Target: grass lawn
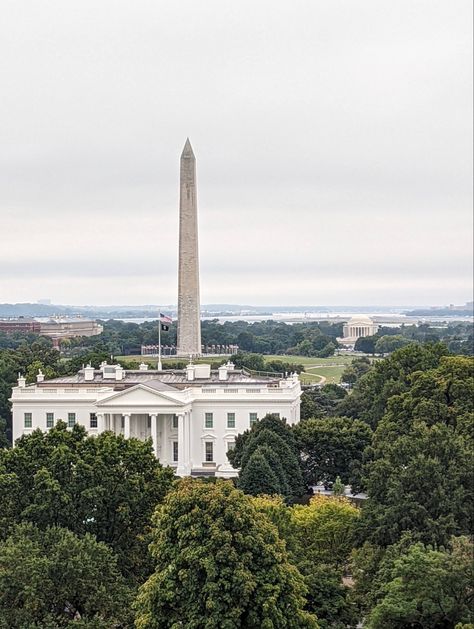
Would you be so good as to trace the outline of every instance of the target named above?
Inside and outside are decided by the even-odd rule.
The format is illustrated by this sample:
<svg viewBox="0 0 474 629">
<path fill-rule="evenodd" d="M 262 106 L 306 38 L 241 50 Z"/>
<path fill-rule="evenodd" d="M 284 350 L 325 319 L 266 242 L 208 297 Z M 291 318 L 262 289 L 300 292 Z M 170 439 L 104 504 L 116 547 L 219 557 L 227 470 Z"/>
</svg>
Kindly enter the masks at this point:
<svg viewBox="0 0 474 629">
<path fill-rule="evenodd" d="M 264 358 L 266 362 L 274 360 L 279 360 L 290 363 L 304 365 L 306 371 L 300 375 L 301 382 L 307 384 L 320 382 L 324 380 L 325 383 L 339 383 L 343 372 L 346 366 L 351 363 L 354 357 L 345 355 L 326 358 L 307 357 L 303 356 L 277 355 L 266 355 Z M 140 362 L 143 361 L 156 369 L 157 357 L 143 357 L 139 355 L 132 355 L 130 356 L 117 356 L 116 360 L 132 360 Z M 195 360 L 194 362 L 208 362 L 222 360 L 218 357 L 204 357 Z M 176 357 L 162 357 L 162 363 L 176 362 Z M 178 360 L 186 361 L 185 357 Z"/>
</svg>

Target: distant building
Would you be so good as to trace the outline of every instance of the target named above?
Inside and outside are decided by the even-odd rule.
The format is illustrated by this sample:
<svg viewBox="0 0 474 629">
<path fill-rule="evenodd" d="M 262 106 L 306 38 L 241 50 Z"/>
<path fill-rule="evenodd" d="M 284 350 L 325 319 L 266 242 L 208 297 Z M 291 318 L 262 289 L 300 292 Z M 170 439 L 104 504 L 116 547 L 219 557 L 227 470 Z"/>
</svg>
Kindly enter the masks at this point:
<svg viewBox="0 0 474 629">
<path fill-rule="evenodd" d="M 379 327 L 370 317 L 363 315 L 358 315 L 350 319 L 343 327 L 343 337 L 337 339 L 339 343 L 348 347 L 353 347 L 355 344 L 358 338 L 375 335 L 378 331 Z"/>
<path fill-rule="evenodd" d="M 40 325 L 40 334 L 52 338 L 54 346 L 58 346 L 61 339 L 78 337 L 79 336 L 92 336 L 100 334 L 103 330 L 103 326 L 97 323 L 96 321 L 83 318 L 55 317 L 46 321 L 42 321 Z"/>
<path fill-rule="evenodd" d="M 234 446 L 236 438 L 268 413 L 278 414 L 292 424 L 299 422 L 301 389 L 297 374 L 285 378 L 278 374 L 267 376 L 236 369 L 231 362 L 214 371 L 206 364 L 189 364 L 185 370 L 160 371 L 148 369 L 147 364 L 141 364 L 139 370 L 125 370 L 119 365 L 108 365 L 105 361 L 98 370 L 88 366 L 75 375 L 46 380 L 40 371 L 36 383 L 27 386 L 24 377 L 19 377 L 18 384 L 12 391 L 13 439 L 29 434 L 37 428 L 48 431 L 60 418 L 71 428 L 77 423 L 83 425 L 92 436 L 107 431 L 144 440 L 151 437 L 155 454 L 163 464 L 174 467 L 178 475 L 200 475 L 230 477 L 237 474 L 228 461 L 226 452 Z"/>
<path fill-rule="evenodd" d="M 25 317 L 17 317 L 19 318 L 5 319 L 0 319 L 0 332 L 9 333 L 21 332 L 22 333 L 40 333 L 40 323 L 33 318 Z"/>
</svg>

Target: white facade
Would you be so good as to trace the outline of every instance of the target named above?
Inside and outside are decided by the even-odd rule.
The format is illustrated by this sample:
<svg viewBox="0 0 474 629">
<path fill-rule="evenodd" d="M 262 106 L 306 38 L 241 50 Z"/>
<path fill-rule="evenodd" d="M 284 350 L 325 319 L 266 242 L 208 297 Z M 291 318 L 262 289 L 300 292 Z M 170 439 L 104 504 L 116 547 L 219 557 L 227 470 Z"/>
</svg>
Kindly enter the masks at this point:
<svg viewBox="0 0 474 629">
<path fill-rule="evenodd" d="M 76 423 L 83 425 L 91 435 L 107 430 L 129 437 L 144 439 L 151 437 L 155 454 L 163 464 L 174 467 L 178 475 L 199 475 L 234 476 L 236 472 L 227 461 L 226 451 L 233 446 L 236 436 L 250 427 L 253 422 L 269 413 L 277 413 L 291 424 L 299 422 L 301 387 L 296 373 L 286 378 L 254 376 L 244 370 L 235 370 L 231 363 L 212 373 L 208 365 L 189 365 L 185 371 L 151 371 L 143 364 L 139 370 L 125 371 L 120 366 L 103 364 L 99 370 L 87 367 L 74 376 L 45 381 L 40 373 L 36 384 L 26 386 L 22 377 L 12 391 L 13 431 L 14 441 L 24 434 L 28 434 L 37 428 L 48 431 L 60 418 L 71 427 Z"/>
<path fill-rule="evenodd" d="M 337 339 L 339 343 L 348 346 L 353 346 L 358 338 L 375 335 L 378 331 L 379 327 L 371 318 L 363 315 L 359 315 L 349 320 L 343 327 L 343 337 Z"/>
</svg>

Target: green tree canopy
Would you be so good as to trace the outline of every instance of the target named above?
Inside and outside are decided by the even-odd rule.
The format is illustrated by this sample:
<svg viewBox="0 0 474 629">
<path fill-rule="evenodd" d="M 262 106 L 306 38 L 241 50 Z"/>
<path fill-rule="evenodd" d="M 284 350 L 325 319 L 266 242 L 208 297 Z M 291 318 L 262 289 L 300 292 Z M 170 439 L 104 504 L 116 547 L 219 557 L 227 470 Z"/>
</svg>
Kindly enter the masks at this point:
<svg viewBox="0 0 474 629">
<path fill-rule="evenodd" d="M 141 588 L 136 605 L 136 625 L 138 629 L 167 629 L 180 626 L 231 629 L 260 627 L 264 629 L 318 627 L 314 616 L 303 612 L 305 588 L 301 575 L 288 561 L 284 545 L 278 536 L 276 528 L 256 509 L 251 499 L 225 481 L 209 484 L 185 478 L 166 498 L 162 506 L 158 507 L 154 519 L 155 526 L 151 548 L 156 565 L 156 571 Z"/>
<path fill-rule="evenodd" d="M 53 628 L 66 627 L 87 627 L 98 629 L 106 629 L 110 627 L 130 627 L 132 618 L 130 613 L 131 591 L 127 588 L 118 568 L 116 559 L 110 549 L 103 543 L 97 542 L 93 536 L 87 534 L 81 538 L 65 528 L 51 527 L 41 530 L 31 524 L 25 523 L 14 528 L 10 536 L 0 544 L 0 629 L 25 629 L 31 627 Z"/>
<path fill-rule="evenodd" d="M 473 553 L 472 543 L 466 538 L 454 538 L 449 550 L 435 550 L 420 543 L 411 546 L 406 552 L 394 561 L 387 581 L 383 587 L 381 599 L 368 616 L 367 629 L 401 629 L 407 627 L 428 627 L 432 629 L 444 629 L 454 626 L 458 623 L 472 623 L 474 619 L 472 585 L 474 578 L 472 557 Z"/>
<path fill-rule="evenodd" d="M 410 344 L 410 340 L 401 335 L 386 335 L 380 337 L 375 344 L 375 352 L 380 354 L 391 353 L 404 347 Z"/>
<path fill-rule="evenodd" d="M 437 368 L 424 372 L 412 373 L 405 391 L 389 399 L 386 413 L 375 432 L 366 471 L 369 499 L 364 511 L 365 537 L 382 546 L 396 543 L 404 531 L 412 531 L 415 537 L 426 543 L 446 544 L 451 536 L 470 532 L 472 517 L 472 439 L 470 435 L 473 417 L 473 391 L 474 359 L 466 357 L 444 357 Z"/>
<path fill-rule="evenodd" d="M 447 354 L 447 349 L 442 343 L 428 345 L 412 344 L 395 352 L 385 359 L 377 361 L 371 370 L 357 381 L 351 394 L 341 401 L 336 414 L 342 416 L 347 416 L 362 420 L 374 428 L 385 412 L 388 400 L 393 396 L 409 389 L 411 385 L 411 376 L 414 372 L 430 370 L 439 366 L 440 358 Z"/>
<path fill-rule="evenodd" d="M 269 430 L 282 437 L 287 444 L 293 451 L 296 456 L 298 456 L 298 447 L 294 436 L 291 427 L 287 424 L 285 419 L 281 419 L 275 414 L 267 414 L 250 428 L 237 436 L 234 448 L 228 451 L 227 455 L 230 462 L 234 468 L 239 468 L 242 463 L 242 457 L 248 442 L 252 441 L 258 434 L 261 430 Z"/>
<path fill-rule="evenodd" d="M 251 439 L 247 440 L 242 456 L 240 478 L 248 476 L 246 470 L 254 453 L 259 451 L 259 455 L 264 456 L 277 481 L 280 488 L 280 493 L 286 492 L 287 497 L 297 497 L 303 495 L 305 491 L 300 464 L 294 449 L 290 447 L 284 438 L 272 430 L 265 428 L 254 432 Z"/>
<path fill-rule="evenodd" d="M 306 484 L 314 484 L 320 481 L 334 481 L 338 475 L 346 485 L 351 482 L 353 472 L 357 472 L 362 462 L 364 449 L 371 443 L 372 432 L 370 428 L 365 422 L 342 417 L 327 417 L 322 419 L 309 419 L 301 422 L 294 427 L 294 433 L 300 448 L 304 476 Z"/>
<path fill-rule="evenodd" d="M 267 446 L 264 451 L 264 445 L 256 448 L 247 461 L 239 476 L 238 487 L 247 494 L 256 496 L 262 494 L 270 495 L 279 494 L 284 494 L 281 483 L 273 469 L 280 470 L 283 482 L 286 482 L 282 468 L 277 460 L 272 470 L 267 458 L 269 454 L 276 459 L 277 457 L 276 453 Z"/>
<path fill-rule="evenodd" d="M 6 535 L 17 522 L 30 521 L 43 528 L 53 525 L 65 527 L 80 535 L 91 533 L 111 546 L 117 555 L 121 569 L 129 576 L 140 576 L 148 565 L 145 534 L 152 513 L 157 503 L 161 501 L 171 485 L 173 474 L 171 469 L 162 467 L 153 455 L 150 442 L 128 439 L 107 432 L 94 437 L 87 437 L 84 428 L 78 425 L 68 431 L 63 421 L 47 432 L 35 431 L 30 435 L 21 437 L 13 450 L 0 450 L 0 535 Z"/>
<path fill-rule="evenodd" d="M 338 403 L 348 395 L 345 389 L 338 385 L 330 383 L 321 387 L 313 387 L 305 389 L 302 394 L 301 400 L 300 415 L 301 419 L 318 418 L 329 416 L 334 416 Z"/>
</svg>

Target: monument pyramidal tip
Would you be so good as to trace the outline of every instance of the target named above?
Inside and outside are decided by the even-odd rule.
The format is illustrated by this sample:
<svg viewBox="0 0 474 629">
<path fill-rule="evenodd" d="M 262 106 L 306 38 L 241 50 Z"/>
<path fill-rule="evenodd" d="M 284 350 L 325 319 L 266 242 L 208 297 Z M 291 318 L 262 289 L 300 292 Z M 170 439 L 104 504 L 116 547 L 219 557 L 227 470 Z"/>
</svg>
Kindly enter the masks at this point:
<svg viewBox="0 0 474 629">
<path fill-rule="evenodd" d="M 201 354 L 200 301 L 197 210 L 196 169 L 196 159 L 189 138 L 187 138 L 180 159 L 180 193 L 179 216 L 179 253 L 178 276 L 178 309 L 177 356 L 197 356 Z"/>
</svg>

